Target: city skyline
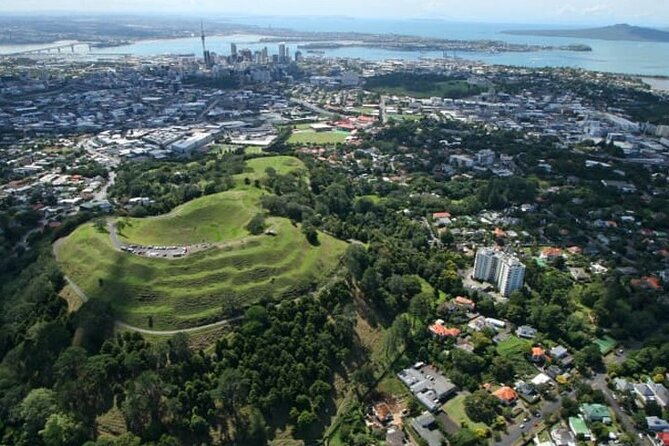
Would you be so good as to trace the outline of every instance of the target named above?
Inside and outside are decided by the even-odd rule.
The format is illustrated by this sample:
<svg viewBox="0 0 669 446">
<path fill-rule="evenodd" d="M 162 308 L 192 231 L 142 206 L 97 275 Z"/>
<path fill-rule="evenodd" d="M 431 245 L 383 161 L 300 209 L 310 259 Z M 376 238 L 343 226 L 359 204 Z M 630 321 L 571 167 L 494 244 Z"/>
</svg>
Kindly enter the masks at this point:
<svg viewBox="0 0 669 446">
<path fill-rule="evenodd" d="M 568 24 L 597 24 L 627 22 L 642 25 L 669 27 L 669 3 L 661 0 L 616 1 L 596 0 L 557 2 L 553 0 L 509 0 L 502 3 L 491 0 L 473 0 L 466 3 L 454 0 L 419 0 L 410 4 L 396 0 L 387 1 L 375 0 L 356 2 L 349 0 L 319 2 L 315 4 L 304 0 L 292 0 L 271 4 L 257 0 L 250 0 L 241 5 L 216 2 L 212 0 L 166 0 L 158 5 L 152 1 L 111 0 L 103 3 L 78 0 L 5 0 L 0 7 L 0 13 L 47 13 L 75 11 L 81 13 L 186 14 L 192 15 L 205 14 L 235 17 L 244 16 L 265 16 L 288 17 L 309 16 L 393 19 L 429 19 L 464 22 Z"/>
</svg>

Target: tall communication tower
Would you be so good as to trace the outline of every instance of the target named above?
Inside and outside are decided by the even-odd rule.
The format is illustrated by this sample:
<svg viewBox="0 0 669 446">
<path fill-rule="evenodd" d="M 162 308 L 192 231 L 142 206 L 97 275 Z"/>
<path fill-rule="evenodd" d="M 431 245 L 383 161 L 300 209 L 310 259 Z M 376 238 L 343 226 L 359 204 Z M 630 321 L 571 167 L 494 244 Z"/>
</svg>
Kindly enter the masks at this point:
<svg viewBox="0 0 669 446">
<path fill-rule="evenodd" d="M 201 38 L 203 55 L 204 61 L 206 66 L 209 67 L 211 66 L 211 59 L 210 54 L 206 49 L 206 38 L 203 23 L 203 21 L 201 21 Z"/>
</svg>

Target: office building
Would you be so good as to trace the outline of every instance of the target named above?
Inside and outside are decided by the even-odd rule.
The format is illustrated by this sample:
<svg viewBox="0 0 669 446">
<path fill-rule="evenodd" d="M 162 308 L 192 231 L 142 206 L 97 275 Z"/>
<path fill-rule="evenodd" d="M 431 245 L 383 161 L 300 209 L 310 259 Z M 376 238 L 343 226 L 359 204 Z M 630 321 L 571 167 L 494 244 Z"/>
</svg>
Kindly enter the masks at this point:
<svg viewBox="0 0 669 446">
<path fill-rule="evenodd" d="M 281 43 L 280 45 L 279 43 L 279 51 L 278 55 L 279 63 L 284 63 L 286 62 L 286 58 L 287 50 L 285 43 Z"/>
<path fill-rule="evenodd" d="M 490 248 L 482 248 L 477 251 L 475 261 L 473 277 L 478 280 L 494 283 L 503 296 L 508 296 L 514 291 L 522 288 L 524 282 L 525 266 L 515 256 Z"/>
</svg>

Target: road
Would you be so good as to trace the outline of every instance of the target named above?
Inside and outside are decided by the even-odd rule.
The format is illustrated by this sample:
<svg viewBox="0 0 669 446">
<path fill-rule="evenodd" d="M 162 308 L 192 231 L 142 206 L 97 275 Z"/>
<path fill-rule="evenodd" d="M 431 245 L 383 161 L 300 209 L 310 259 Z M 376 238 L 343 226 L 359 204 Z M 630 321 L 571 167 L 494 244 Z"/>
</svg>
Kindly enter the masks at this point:
<svg viewBox="0 0 669 446">
<path fill-rule="evenodd" d="M 312 111 L 332 118 L 336 118 L 340 116 L 333 112 L 324 109 L 320 107 L 306 101 L 298 99 L 292 98 L 292 102 L 296 103 Z"/>
<path fill-rule="evenodd" d="M 116 172 L 109 170 L 109 176 L 108 180 L 105 184 L 99 191 L 94 194 L 94 200 L 100 201 L 107 200 L 107 193 L 109 188 L 114 184 L 116 176 Z"/>
<path fill-rule="evenodd" d="M 621 423 L 625 430 L 632 438 L 634 442 L 638 444 L 639 442 L 644 445 L 650 445 L 646 436 L 640 437 L 640 432 L 638 431 L 630 417 L 624 412 L 618 403 L 613 397 L 613 393 L 608 387 L 605 379 L 607 374 L 597 374 L 592 379 L 587 381 L 593 388 L 602 391 L 608 404 L 614 412 L 617 420 Z"/>
<path fill-rule="evenodd" d="M 555 413 L 560 410 L 562 402 L 562 396 L 558 396 L 555 401 L 549 401 L 543 405 L 540 411 L 542 417 L 530 417 L 530 420 L 524 423 L 520 423 L 513 426 L 507 435 L 503 436 L 501 440 L 494 445 L 503 446 L 511 446 L 515 444 L 523 438 L 529 439 L 535 435 L 536 424 L 540 424 L 547 415 Z M 575 397 L 573 392 L 567 396 L 571 398 Z M 524 424 L 523 428 L 519 427 Z"/>
</svg>

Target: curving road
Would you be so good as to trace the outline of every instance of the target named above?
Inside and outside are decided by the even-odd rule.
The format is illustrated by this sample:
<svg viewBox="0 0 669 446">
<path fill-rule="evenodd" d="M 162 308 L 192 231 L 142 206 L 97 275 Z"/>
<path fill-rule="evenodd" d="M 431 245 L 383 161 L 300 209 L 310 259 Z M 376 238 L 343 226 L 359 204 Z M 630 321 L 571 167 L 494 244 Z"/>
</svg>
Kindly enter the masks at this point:
<svg viewBox="0 0 669 446">
<path fill-rule="evenodd" d="M 172 336 L 181 333 L 191 333 L 224 326 L 236 321 L 240 320 L 244 317 L 243 316 L 222 320 L 217 322 L 196 327 L 181 329 L 161 331 L 139 328 L 141 327 L 136 327 L 121 321 L 116 321 L 115 325 L 117 328 L 129 330 L 141 333 L 142 334 L 158 336 Z"/>
</svg>

